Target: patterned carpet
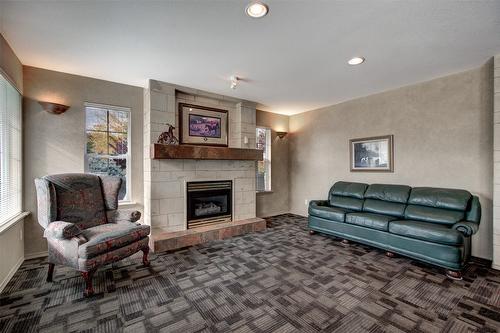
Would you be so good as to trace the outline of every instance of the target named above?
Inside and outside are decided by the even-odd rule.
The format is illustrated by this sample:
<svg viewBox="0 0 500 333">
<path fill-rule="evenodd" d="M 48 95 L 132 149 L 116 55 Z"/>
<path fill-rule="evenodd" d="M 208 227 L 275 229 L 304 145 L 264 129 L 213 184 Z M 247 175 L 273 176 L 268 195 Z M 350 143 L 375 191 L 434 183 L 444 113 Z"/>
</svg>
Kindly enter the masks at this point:
<svg viewBox="0 0 500 333">
<path fill-rule="evenodd" d="M 153 254 L 151 268 L 142 267 L 139 255 L 99 270 L 94 279 L 97 294 L 88 299 L 82 297 L 83 281 L 75 271 L 56 266 L 54 283 L 45 283 L 47 269 L 46 258 L 26 261 L 0 296 L 0 331 L 5 332 L 227 332 L 438 332 L 500 332 L 500 272 L 487 269 L 479 264 L 473 264 L 467 270 L 463 281 L 448 281 L 440 269 L 423 265 L 406 258 L 387 258 L 382 251 L 356 244 L 344 246 L 338 240 L 320 235 L 309 236 L 305 218 L 287 214 L 269 218 L 267 231 L 193 247 L 171 253 Z"/>
</svg>

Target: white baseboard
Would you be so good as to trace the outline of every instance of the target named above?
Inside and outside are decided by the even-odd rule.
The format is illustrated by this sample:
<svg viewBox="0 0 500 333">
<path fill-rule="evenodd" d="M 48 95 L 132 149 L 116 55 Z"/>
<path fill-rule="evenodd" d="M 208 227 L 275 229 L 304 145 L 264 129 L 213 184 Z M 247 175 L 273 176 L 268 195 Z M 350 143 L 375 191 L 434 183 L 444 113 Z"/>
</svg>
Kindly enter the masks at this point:
<svg viewBox="0 0 500 333">
<path fill-rule="evenodd" d="M 24 260 L 26 260 L 38 258 L 48 256 L 48 252 L 46 251 L 41 251 L 43 252 L 30 253 L 32 254 L 25 255 Z"/>
<path fill-rule="evenodd" d="M 7 276 L 5 278 L 0 284 L 0 294 L 9 282 L 20 267 L 24 261 L 24 258 L 21 256 L 18 261 L 12 268 L 9 272 Z"/>
</svg>

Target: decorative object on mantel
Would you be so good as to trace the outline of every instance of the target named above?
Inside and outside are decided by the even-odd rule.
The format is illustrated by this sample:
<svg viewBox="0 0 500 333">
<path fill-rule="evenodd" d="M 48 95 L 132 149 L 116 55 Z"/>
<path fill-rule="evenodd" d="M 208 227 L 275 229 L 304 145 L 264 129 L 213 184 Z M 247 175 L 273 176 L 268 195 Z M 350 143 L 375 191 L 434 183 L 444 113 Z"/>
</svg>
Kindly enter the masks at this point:
<svg viewBox="0 0 500 333">
<path fill-rule="evenodd" d="M 212 146 L 228 146 L 228 111 L 219 109 L 182 103 L 179 104 L 180 134 L 180 142 L 183 144 L 209 145 Z"/>
<path fill-rule="evenodd" d="M 351 172 L 355 171 L 376 172 L 394 172 L 394 162 L 393 135 L 387 135 L 383 136 L 357 139 L 350 139 L 350 166 Z"/>
<path fill-rule="evenodd" d="M 61 114 L 67 111 L 70 107 L 70 106 L 65 105 L 56 103 L 41 101 L 37 102 L 41 105 L 44 111 L 55 114 Z"/>
<path fill-rule="evenodd" d="M 168 131 L 164 132 L 162 132 L 158 138 L 157 143 L 161 144 L 172 145 L 178 145 L 179 141 L 175 136 L 173 132 L 173 130 L 176 128 L 172 125 L 167 123 L 166 126 L 168 126 Z"/>
<path fill-rule="evenodd" d="M 283 131 L 277 131 L 276 133 L 279 138 L 282 139 L 288 134 L 287 132 Z"/>
<path fill-rule="evenodd" d="M 227 147 L 216 147 L 187 145 L 174 145 L 152 144 L 151 147 L 150 155 L 152 159 L 184 159 L 207 160 L 251 160 L 256 161 L 264 159 L 262 150 L 256 149 L 231 148 Z"/>
</svg>

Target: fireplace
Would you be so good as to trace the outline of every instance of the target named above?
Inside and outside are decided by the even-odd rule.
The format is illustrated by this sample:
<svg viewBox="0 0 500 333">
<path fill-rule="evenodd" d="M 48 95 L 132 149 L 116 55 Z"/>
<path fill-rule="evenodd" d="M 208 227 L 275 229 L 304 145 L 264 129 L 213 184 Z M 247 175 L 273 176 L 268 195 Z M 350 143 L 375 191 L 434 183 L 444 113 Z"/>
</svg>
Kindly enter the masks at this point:
<svg viewBox="0 0 500 333">
<path fill-rule="evenodd" d="M 213 223 L 229 222 L 232 221 L 232 180 L 226 181 L 199 181 L 187 183 L 187 228 L 189 229 Z"/>
</svg>

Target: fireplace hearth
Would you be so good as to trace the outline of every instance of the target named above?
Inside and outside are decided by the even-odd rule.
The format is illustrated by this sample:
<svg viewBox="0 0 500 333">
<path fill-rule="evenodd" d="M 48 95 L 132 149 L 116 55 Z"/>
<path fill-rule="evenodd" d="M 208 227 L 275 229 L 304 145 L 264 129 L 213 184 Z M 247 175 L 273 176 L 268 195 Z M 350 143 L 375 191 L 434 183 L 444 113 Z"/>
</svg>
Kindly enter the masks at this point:
<svg viewBox="0 0 500 333">
<path fill-rule="evenodd" d="M 223 181 L 199 181 L 187 183 L 187 228 L 189 229 L 207 225 L 207 224 L 228 222 L 232 221 L 232 180 Z"/>
</svg>

